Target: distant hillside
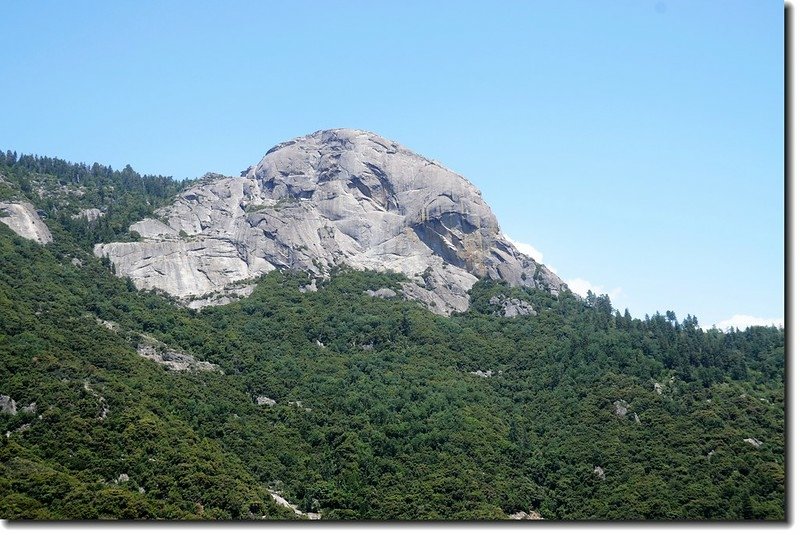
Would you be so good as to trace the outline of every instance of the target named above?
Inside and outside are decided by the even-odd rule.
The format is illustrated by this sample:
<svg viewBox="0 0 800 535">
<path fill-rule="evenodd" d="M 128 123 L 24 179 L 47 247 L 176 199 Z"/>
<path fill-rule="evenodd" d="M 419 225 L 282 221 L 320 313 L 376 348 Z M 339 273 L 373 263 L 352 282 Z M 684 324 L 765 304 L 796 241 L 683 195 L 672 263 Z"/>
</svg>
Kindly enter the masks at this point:
<svg viewBox="0 0 800 535">
<path fill-rule="evenodd" d="M 20 200 L 31 202 L 48 217 L 70 232 L 84 247 L 91 248 L 96 243 L 112 240 L 130 240 L 129 225 L 136 220 L 151 215 L 155 209 L 171 201 L 175 195 L 191 182 L 185 181 L 175 181 L 170 177 L 138 174 L 129 165 L 120 171 L 95 163 L 91 165 L 77 164 L 54 158 L 0 151 L 0 201 Z"/>
<path fill-rule="evenodd" d="M 95 241 L 134 240 L 127 227 L 171 203 L 182 185 L 162 177 L 11 154 L 0 163 L 0 201 L 10 204 L 30 203 L 53 237 L 41 244 L 0 223 L 0 518 L 308 519 L 504 519 L 525 517 L 549 520 L 785 519 L 785 330 L 756 326 L 740 332 L 702 331 L 693 316 L 680 320 L 668 311 L 639 320 L 615 309 L 607 296 L 577 297 L 482 277 L 469 291 L 469 308 L 446 318 L 401 295 L 407 276 L 336 267 L 323 279 L 299 270 L 276 270 L 252 280 L 253 294 L 234 303 L 193 311 L 159 291 L 138 291 L 130 279 L 114 276 L 111 265 L 91 254 Z M 87 217 L 91 208 L 104 215 Z"/>
</svg>

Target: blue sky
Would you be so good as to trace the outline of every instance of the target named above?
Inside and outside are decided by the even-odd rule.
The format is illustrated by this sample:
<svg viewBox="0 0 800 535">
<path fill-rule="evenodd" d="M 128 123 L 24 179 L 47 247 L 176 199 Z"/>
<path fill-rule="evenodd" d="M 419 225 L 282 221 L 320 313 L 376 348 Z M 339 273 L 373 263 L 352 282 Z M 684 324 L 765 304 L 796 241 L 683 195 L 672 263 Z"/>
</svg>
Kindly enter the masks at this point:
<svg viewBox="0 0 800 535">
<path fill-rule="evenodd" d="M 515 240 L 532 245 L 564 280 L 611 294 L 613 304 L 637 316 L 672 309 L 682 318 L 691 312 L 706 326 L 741 315 L 763 318 L 783 318 L 783 244 L 783 2 L 760 0 L 717 1 L 587 0 L 476 2 L 300 1 L 138 2 L 5 2 L 0 19 L 0 93 L 4 109 L 0 123 L 0 148 L 100 163 L 183 178 L 214 171 L 237 175 L 276 143 L 323 128 L 350 127 L 374 131 L 438 161 L 476 183 L 495 212 L 504 231 Z"/>
</svg>

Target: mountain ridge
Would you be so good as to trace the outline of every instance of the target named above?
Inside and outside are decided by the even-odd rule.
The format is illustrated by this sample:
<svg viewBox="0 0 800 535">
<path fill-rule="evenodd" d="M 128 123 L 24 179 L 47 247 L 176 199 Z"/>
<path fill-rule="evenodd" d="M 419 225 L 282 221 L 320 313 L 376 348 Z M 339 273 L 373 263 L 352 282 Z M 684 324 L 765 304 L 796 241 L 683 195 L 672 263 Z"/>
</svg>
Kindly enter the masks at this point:
<svg viewBox="0 0 800 535">
<path fill-rule="evenodd" d="M 129 227 L 142 238 L 139 242 L 97 244 L 94 254 L 110 258 L 120 276 L 129 276 L 139 288 L 158 288 L 193 305 L 227 302 L 250 291 L 246 282 L 277 268 L 298 269 L 323 278 L 336 266 L 399 272 L 411 279 L 403 285 L 403 295 L 422 302 L 440 315 L 465 311 L 469 304 L 468 290 L 480 278 L 502 280 L 516 286 L 531 286 L 557 294 L 568 287 L 543 265 L 521 253 L 502 234 L 496 218 L 476 187 L 467 179 L 393 141 L 363 130 L 336 129 L 322 130 L 275 145 L 238 177 L 213 176 L 180 192 L 172 204 L 157 211 L 158 219 L 144 219 Z M 216 299 L 196 299 L 213 295 Z"/>
</svg>

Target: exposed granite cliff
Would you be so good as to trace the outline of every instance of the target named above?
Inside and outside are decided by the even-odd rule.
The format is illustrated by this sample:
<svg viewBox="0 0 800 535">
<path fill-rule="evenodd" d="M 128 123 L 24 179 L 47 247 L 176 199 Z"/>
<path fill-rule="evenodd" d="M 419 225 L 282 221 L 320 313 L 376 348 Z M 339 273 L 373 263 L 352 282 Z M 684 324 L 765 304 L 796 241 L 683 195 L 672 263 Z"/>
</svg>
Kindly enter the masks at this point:
<svg viewBox="0 0 800 535">
<path fill-rule="evenodd" d="M 95 254 L 111 259 L 119 275 L 130 276 L 138 288 L 158 288 L 192 303 L 214 303 L 208 295 L 234 291 L 241 295 L 248 280 L 277 268 L 301 269 L 323 277 L 336 265 L 345 265 L 358 269 L 401 272 L 414 281 L 404 285 L 405 296 L 419 300 L 440 314 L 468 308 L 467 290 L 481 277 L 504 280 L 513 285 L 533 286 L 556 293 L 567 288 L 549 269 L 524 255 L 502 236 L 496 219 L 478 190 L 463 177 L 389 140 L 365 131 L 341 129 L 322 131 L 277 145 L 239 177 L 210 176 L 179 194 L 174 204 L 158 211 L 159 220 L 147 219 L 130 226 L 142 237 L 140 242 L 97 244 Z"/>
<path fill-rule="evenodd" d="M 46 244 L 53 241 L 52 236 L 47 226 L 42 220 L 33 206 L 27 202 L 0 202 L 0 221 L 10 227 L 10 229 L 20 236 L 27 239 L 33 240 L 41 244 Z"/>
</svg>

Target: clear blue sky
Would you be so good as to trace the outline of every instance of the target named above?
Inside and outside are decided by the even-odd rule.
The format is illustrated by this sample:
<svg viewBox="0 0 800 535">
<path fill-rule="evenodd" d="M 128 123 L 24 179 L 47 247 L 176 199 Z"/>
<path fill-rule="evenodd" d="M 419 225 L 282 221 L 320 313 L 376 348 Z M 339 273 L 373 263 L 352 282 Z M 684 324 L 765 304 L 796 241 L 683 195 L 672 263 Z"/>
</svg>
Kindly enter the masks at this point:
<svg viewBox="0 0 800 535">
<path fill-rule="evenodd" d="M 703 325 L 719 322 L 737 314 L 780 319 L 783 313 L 783 113 L 783 2 L 775 1 L 578 0 L 498 2 L 283 1 L 137 2 L 3 2 L 0 23 L 2 117 L 0 121 L 0 148 L 113 165 L 182 178 L 215 171 L 236 175 L 278 142 L 324 128 L 351 127 L 375 131 L 441 162 L 479 186 L 507 234 L 538 249 L 565 280 L 580 278 L 611 293 L 614 305 L 641 317 L 656 310 L 697 315 Z"/>
</svg>

